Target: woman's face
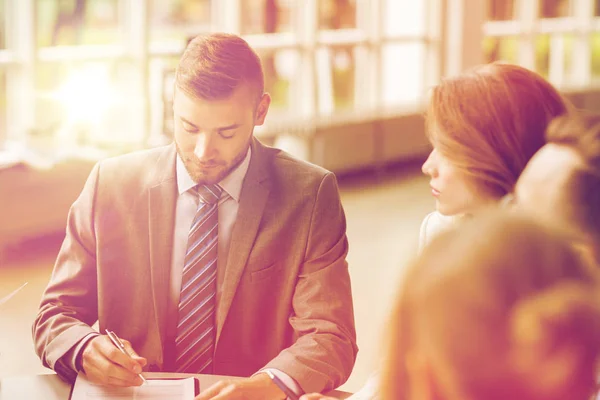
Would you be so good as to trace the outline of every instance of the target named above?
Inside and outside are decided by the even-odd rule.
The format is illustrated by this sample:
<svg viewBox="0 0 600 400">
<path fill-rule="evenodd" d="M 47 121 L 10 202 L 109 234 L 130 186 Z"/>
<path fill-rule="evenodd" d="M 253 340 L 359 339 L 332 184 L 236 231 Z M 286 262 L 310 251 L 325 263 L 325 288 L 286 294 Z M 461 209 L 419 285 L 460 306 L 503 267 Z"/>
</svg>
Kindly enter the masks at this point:
<svg viewBox="0 0 600 400">
<path fill-rule="evenodd" d="M 422 167 L 422 172 L 430 177 L 431 192 L 436 201 L 436 210 L 442 214 L 449 216 L 461 214 L 468 214 L 494 200 L 481 188 L 479 188 L 475 181 L 461 169 L 456 167 L 452 162 L 445 157 L 434 147 L 432 151 Z"/>
</svg>

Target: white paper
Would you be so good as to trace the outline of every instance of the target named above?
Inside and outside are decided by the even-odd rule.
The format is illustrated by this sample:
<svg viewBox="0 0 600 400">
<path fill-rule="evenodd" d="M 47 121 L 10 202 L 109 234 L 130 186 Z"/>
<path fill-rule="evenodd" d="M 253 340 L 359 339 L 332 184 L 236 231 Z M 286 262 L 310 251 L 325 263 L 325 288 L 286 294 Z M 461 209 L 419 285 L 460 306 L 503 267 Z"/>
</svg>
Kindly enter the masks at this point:
<svg viewBox="0 0 600 400">
<path fill-rule="evenodd" d="M 138 387 L 130 387 L 126 388 L 102 386 L 91 383 L 86 379 L 84 375 L 79 374 L 75 383 L 71 397 L 71 400 L 125 400 L 129 399 L 142 400 L 193 400 L 195 396 L 194 378 L 189 378 L 169 380 L 148 380 L 148 383 Z"/>
</svg>

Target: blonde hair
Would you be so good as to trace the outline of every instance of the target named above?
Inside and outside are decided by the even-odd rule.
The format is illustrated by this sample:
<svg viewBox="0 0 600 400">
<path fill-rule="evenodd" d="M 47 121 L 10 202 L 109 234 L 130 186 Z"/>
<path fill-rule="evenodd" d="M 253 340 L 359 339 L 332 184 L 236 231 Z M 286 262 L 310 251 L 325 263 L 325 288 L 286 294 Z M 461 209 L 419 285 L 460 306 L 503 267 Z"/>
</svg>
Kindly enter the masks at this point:
<svg viewBox="0 0 600 400">
<path fill-rule="evenodd" d="M 459 227 L 441 234 L 432 241 L 408 271 L 389 326 L 391 333 L 382 382 L 383 399 L 413 400 L 406 364 L 411 353 L 424 354 L 433 377 L 435 398 L 445 400 L 510 399 L 531 400 L 586 399 L 594 392 L 596 381 L 595 367 L 600 353 L 600 311 L 599 282 L 595 270 L 581 260 L 560 234 L 522 217 L 501 213 L 466 221 Z"/>
<path fill-rule="evenodd" d="M 190 41 L 180 60 L 177 68 L 175 81 L 176 87 L 189 95 L 209 101 L 226 99 L 239 87 L 243 84 L 249 84 L 254 91 L 257 99 L 264 93 L 264 75 L 260 58 L 244 39 L 233 34 L 215 33 L 208 35 L 199 35 Z"/>
<path fill-rule="evenodd" d="M 569 107 L 566 101 L 553 86 L 537 74 L 520 66 L 500 63 L 493 63 L 476 67 L 458 76 L 446 79 L 433 89 L 426 116 L 429 136 L 435 147 L 455 165 L 463 170 L 491 194 L 499 198 L 511 191 L 524 167 L 536 151 L 545 144 L 544 133 L 548 124 L 553 118 L 566 112 Z"/>
<path fill-rule="evenodd" d="M 574 112 L 554 119 L 550 124 L 547 130 L 546 136 L 548 143 L 563 145 L 575 151 L 581 159 L 581 165 L 576 166 L 568 181 L 567 185 L 564 189 L 564 194 L 568 200 L 564 206 L 566 213 L 579 229 L 594 239 L 595 246 L 600 246 L 600 114 L 595 114 L 583 112 Z M 597 248 L 598 259 L 600 263 L 600 249 Z"/>
</svg>

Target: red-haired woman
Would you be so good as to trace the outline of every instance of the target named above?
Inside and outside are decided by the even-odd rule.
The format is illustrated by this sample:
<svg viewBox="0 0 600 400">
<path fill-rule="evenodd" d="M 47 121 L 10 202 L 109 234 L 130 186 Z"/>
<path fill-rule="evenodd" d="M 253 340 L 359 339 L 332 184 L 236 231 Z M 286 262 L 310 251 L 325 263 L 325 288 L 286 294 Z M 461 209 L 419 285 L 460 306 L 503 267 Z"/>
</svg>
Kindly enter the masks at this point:
<svg viewBox="0 0 600 400">
<path fill-rule="evenodd" d="M 520 66 L 500 63 L 494 63 L 476 67 L 466 73 L 444 80 L 433 89 L 426 116 L 427 132 L 434 149 L 421 169 L 430 177 L 431 190 L 436 202 L 436 211 L 428 215 L 423 222 L 420 233 L 420 244 L 421 248 L 438 232 L 451 224 L 457 217 L 475 214 L 482 208 L 495 204 L 504 196 L 512 191 L 519 176 L 532 156 L 544 145 L 546 128 L 552 119 L 567 112 L 570 107 L 554 87 L 538 74 Z"/>
</svg>

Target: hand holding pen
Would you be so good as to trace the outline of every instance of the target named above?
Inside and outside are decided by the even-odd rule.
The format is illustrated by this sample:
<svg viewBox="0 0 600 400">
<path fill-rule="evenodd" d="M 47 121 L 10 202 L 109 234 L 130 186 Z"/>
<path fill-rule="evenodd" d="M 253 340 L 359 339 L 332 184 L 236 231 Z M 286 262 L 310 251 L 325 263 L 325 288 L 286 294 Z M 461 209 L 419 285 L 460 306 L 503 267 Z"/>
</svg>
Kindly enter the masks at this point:
<svg viewBox="0 0 600 400">
<path fill-rule="evenodd" d="M 113 343 L 109 335 L 100 335 L 91 339 L 85 346 L 81 358 L 81 367 L 88 380 L 101 385 L 126 387 L 131 386 L 141 386 L 145 381 L 141 375 L 142 367 L 146 365 L 147 361 L 146 359 L 137 355 L 127 340 L 121 340 L 123 350 Z"/>
<path fill-rule="evenodd" d="M 125 347 L 124 342 L 113 332 L 106 329 L 106 332 L 109 338 L 116 347 L 124 354 L 128 356 L 134 358 L 133 354 L 135 354 L 130 345 L 131 351 L 132 352 L 128 352 Z M 142 376 L 141 371 L 138 374 L 143 383 L 147 383 L 146 379 Z M 137 370 L 135 367 L 133 368 Z"/>
</svg>

